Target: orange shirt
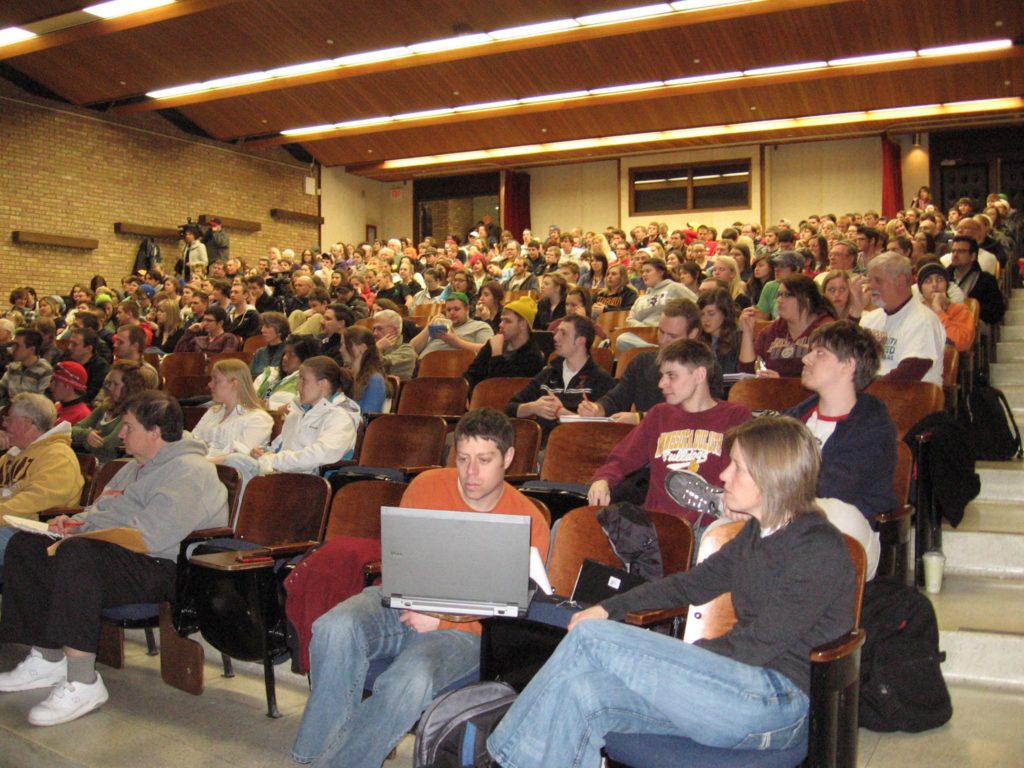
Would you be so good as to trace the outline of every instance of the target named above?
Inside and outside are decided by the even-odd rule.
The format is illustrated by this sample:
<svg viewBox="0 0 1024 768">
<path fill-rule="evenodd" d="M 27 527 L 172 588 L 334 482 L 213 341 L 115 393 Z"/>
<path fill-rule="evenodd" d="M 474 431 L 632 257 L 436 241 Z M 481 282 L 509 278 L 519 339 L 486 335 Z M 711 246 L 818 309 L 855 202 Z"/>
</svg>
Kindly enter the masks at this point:
<svg viewBox="0 0 1024 768">
<path fill-rule="evenodd" d="M 457 469 L 452 468 L 427 470 L 413 479 L 401 500 L 401 507 L 473 512 L 459 493 Z M 535 505 L 509 484 L 505 482 L 502 494 L 491 513 L 525 515 L 531 518 L 530 544 L 538 549 L 542 560 L 546 560 L 550 535 L 548 523 Z M 442 620 L 439 629 L 455 629 L 480 634 L 481 630 L 479 621 L 457 622 Z"/>
</svg>

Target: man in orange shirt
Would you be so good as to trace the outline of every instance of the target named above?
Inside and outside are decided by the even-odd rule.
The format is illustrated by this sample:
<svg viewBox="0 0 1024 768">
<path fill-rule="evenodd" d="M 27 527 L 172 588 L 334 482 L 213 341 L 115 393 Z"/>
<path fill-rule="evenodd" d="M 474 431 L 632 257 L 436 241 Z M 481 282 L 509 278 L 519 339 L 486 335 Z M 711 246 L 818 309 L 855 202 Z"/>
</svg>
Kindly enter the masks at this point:
<svg viewBox="0 0 1024 768">
<path fill-rule="evenodd" d="M 314 622 L 310 648 L 312 689 L 291 754 L 296 761 L 378 768 L 439 691 L 478 670 L 480 654 L 480 626 L 478 621 L 452 622 L 433 615 L 382 607 L 380 588 L 372 587 L 340 604 Z M 463 416 L 455 430 L 456 468 L 430 470 L 415 478 L 403 496 L 403 507 L 527 515 L 531 518 L 531 542 L 546 559 L 549 526 L 535 506 L 504 480 L 504 473 L 514 457 L 514 431 L 506 416 L 493 409 L 477 409 Z M 371 696 L 363 701 L 362 693 L 371 661 L 394 658 L 388 669 L 376 678 Z"/>
</svg>

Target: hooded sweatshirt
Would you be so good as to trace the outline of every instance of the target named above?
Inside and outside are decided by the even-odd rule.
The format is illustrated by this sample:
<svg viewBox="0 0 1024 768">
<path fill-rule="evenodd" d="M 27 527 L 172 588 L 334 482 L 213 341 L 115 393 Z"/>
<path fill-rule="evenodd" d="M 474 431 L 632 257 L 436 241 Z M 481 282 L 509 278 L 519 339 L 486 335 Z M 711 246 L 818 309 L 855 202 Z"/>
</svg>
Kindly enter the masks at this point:
<svg viewBox="0 0 1024 768">
<path fill-rule="evenodd" d="M 227 490 L 219 479 L 214 465 L 207 460 L 205 443 L 189 437 L 168 443 L 146 465 L 131 459 L 110 481 L 96 502 L 75 518 L 84 523 L 81 533 L 115 527 L 137 528 L 147 546 L 147 555 L 174 560 L 177 556 L 180 542 L 193 530 L 228 526 Z"/>
<path fill-rule="evenodd" d="M 23 450 L 12 446 L 0 460 L 0 515 L 9 514 L 36 519 L 38 512 L 54 507 L 78 505 L 84 482 L 78 461 L 71 447 L 71 424 L 61 423 L 44 433 Z"/>
</svg>

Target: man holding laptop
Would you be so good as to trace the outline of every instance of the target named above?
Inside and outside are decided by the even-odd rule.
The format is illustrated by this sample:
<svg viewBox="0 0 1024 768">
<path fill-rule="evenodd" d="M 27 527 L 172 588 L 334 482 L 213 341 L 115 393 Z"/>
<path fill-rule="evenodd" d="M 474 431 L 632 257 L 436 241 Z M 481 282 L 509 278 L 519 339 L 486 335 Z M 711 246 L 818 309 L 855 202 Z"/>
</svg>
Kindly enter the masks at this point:
<svg viewBox="0 0 1024 768">
<path fill-rule="evenodd" d="M 383 606 L 381 588 L 372 587 L 340 604 L 314 622 L 310 648 L 312 689 L 292 752 L 296 761 L 378 768 L 439 691 L 478 669 L 480 653 L 480 623 L 471 617 L 443 617 Z M 504 473 L 514 457 L 513 430 L 508 418 L 491 408 L 471 411 L 461 419 L 455 431 L 456 469 L 433 469 L 416 477 L 403 496 L 402 507 L 529 516 L 530 542 L 546 558 L 550 528 L 534 504 L 504 481 Z M 394 658 L 394 662 L 374 681 L 373 695 L 362 701 L 362 693 L 371 661 Z M 453 558 L 461 544 L 451 541 Z"/>
</svg>

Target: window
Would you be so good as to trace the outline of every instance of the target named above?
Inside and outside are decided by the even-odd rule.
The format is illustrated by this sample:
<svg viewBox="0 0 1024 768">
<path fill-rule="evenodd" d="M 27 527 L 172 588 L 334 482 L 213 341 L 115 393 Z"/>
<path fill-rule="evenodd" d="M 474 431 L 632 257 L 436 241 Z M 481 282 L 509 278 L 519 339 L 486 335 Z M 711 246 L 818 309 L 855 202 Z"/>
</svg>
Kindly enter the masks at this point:
<svg viewBox="0 0 1024 768">
<path fill-rule="evenodd" d="M 750 207 L 750 160 L 728 160 L 713 163 L 650 168 L 635 168 L 630 170 L 630 215 L 661 213 L 672 213 L 699 210 L 744 209 Z"/>
</svg>

